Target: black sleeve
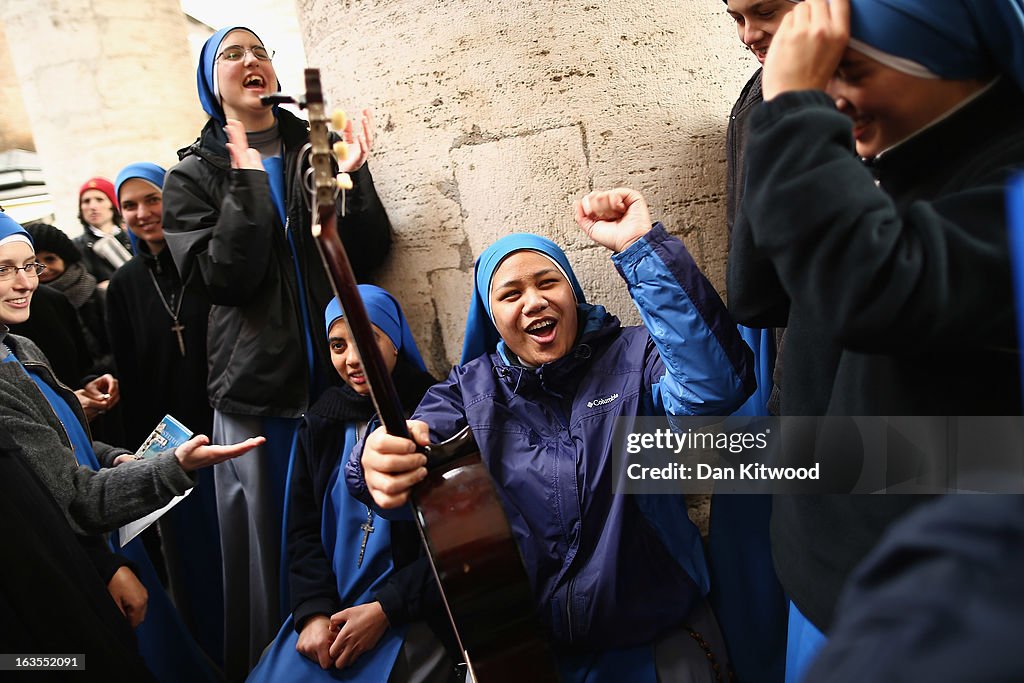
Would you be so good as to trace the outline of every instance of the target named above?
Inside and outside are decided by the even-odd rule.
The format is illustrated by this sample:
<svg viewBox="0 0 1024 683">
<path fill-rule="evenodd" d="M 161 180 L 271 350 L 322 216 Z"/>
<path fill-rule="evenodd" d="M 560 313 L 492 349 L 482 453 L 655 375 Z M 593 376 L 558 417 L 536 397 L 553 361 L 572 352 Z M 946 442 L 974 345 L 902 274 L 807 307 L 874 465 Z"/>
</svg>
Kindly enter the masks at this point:
<svg viewBox="0 0 1024 683">
<path fill-rule="evenodd" d="M 132 321 L 133 312 L 130 305 L 126 288 L 130 287 L 130 282 L 122 278 L 120 269 L 111 278 L 107 293 L 106 321 L 115 367 L 115 375 L 120 383 L 121 403 L 126 440 L 127 444 L 137 447 L 149 433 L 153 426 L 149 424 L 151 411 L 146 403 L 149 399 L 142 381 L 143 373 L 140 351 L 143 347 L 135 336 Z"/>
<path fill-rule="evenodd" d="M 383 263 L 389 252 L 392 240 L 392 231 L 389 219 L 376 191 L 368 165 L 365 164 L 352 175 L 353 189 L 347 192 L 344 209 L 339 201 L 338 214 L 339 233 L 347 254 L 351 256 L 351 264 L 357 280 L 364 281 Z"/>
<path fill-rule="evenodd" d="M 316 497 L 313 481 L 315 446 L 312 442 L 308 421 L 304 421 L 300 428 L 288 502 L 287 548 L 292 612 L 296 631 L 300 631 L 309 618 L 318 614 L 330 615 L 340 610 L 341 606 L 337 593 L 337 583 L 329 560 L 325 554 L 321 537 L 321 506 Z"/>
<path fill-rule="evenodd" d="M 853 350 L 871 353 L 918 350 L 924 345 L 1016 343 L 1004 337 L 1012 311 L 1008 296 L 1012 289 L 1005 215 L 1005 181 L 1010 169 L 995 161 L 973 180 L 972 186 L 944 193 L 932 201 L 916 201 L 903 208 L 875 184 L 874 177 L 853 151 L 850 119 L 838 111 L 829 96 L 816 90 L 785 93 L 759 106 L 751 118 L 751 135 L 747 150 L 748 181 L 743 207 L 751 221 L 754 244 L 771 258 L 778 277 L 794 302 L 828 327 L 832 337 Z"/>
<path fill-rule="evenodd" d="M 727 288 L 730 313 L 738 323 L 751 327 L 785 327 L 788 321 L 789 299 L 768 256 L 757 249 L 752 239 L 750 222 L 742 206 L 732 231 L 732 242 L 727 263 Z"/>
<path fill-rule="evenodd" d="M 389 622 L 393 626 L 425 618 L 440 609 L 441 603 L 440 593 L 428 558 L 423 556 L 410 564 L 394 571 L 388 581 L 372 596 L 372 600 L 379 601 Z"/>
<path fill-rule="evenodd" d="M 131 562 L 122 556 L 112 552 L 104 537 L 98 534 L 90 535 L 76 534 L 77 539 L 102 580 L 104 584 L 108 583 L 116 571 L 122 567 L 127 567 L 137 574 L 137 570 Z"/>
<path fill-rule="evenodd" d="M 228 170 L 228 187 L 222 198 L 211 195 L 211 187 L 215 182 L 214 170 L 204 169 L 206 162 L 193 157 L 188 157 L 169 171 L 163 190 L 163 225 L 168 244 L 183 281 L 187 282 L 192 270 L 197 268 L 212 304 L 238 306 L 247 303 L 257 292 L 269 268 L 274 267 L 272 256 L 277 212 L 273 205 L 267 173 L 261 170 L 235 169 Z"/>
</svg>

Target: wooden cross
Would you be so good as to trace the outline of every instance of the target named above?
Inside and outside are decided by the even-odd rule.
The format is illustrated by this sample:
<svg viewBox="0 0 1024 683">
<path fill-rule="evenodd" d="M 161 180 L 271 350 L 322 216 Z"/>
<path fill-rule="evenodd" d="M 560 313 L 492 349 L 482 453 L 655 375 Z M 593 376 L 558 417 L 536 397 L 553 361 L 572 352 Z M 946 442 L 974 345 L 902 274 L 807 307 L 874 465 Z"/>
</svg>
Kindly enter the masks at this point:
<svg viewBox="0 0 1024 683">
<path fill-rule="evenodd" d="M 373 511 L 368 509 L 368 513 L 367 520 L 360 527 L 363 533 L 360 550 L 357 563 L 357 568 L 360 568 L 364 558 L 365 551 L 369 538 L 369 534 L 374 532 L 376 528 L 372 525 Z"/>
<path fill-rule="evenodd" d="M 186 327 L 175 318 L 174 323 L 171 327 L 172 332 L 176 333 L 178 343 L 180 352 L 183 358 L 185 355 L 185 346 L 182 332 Z"/>
</svg>

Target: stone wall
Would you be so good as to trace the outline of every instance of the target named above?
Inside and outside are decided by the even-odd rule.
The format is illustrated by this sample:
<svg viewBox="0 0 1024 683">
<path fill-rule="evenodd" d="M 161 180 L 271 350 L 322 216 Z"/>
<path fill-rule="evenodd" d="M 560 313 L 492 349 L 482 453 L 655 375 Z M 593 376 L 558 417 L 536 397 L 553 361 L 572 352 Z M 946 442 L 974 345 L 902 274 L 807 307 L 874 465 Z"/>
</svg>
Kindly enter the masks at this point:
<svg viewBox="0 0 1024 683">
<path fill-rule="evenodd" d="M 29 119 L 23 103 L 21 90 L 10 55 L 5 32 L 0 22 L 0 100 L 3 104 L 3 114 L 0 118 L 0 152 L 12 149 L 22 149 L 31 151 L 35 149 Z"/>
<path fill-rule="evenodd" d="M 723 288 L 727 241 L 724 215 L 725 125 L 731 104 L 757 63 L 742 48 L 720 1 L 582 0 L 567 2 L 465 0 L 454 4 L 432 0 L 299 0 L 298 7 L 308 65 L 321 67 L 328 103 L 353 111 L 368 105 L 376 112 L 378 138 L 370 166 L 397 233 L 396 247 L 382 284 L 399 295 L 431 369 L 443 375 L 458 360 L 475 256 L 496 237 L 515 231 L 539 231 L 565 246 L 590 300 L 604 304 L 629 324 L 639 320 L 605 249 L 591 245 L 571 221 L 570 202 L 590 190 L 625 184 L 646 193 L 654 216 L 683 239 L 719 291 Z"/>
<path fill-rule="evenodd" d="M 99 174 L 112 178 L 127 163 L 145 160 L 169 166 L 177 161 L 175 150 L 193 141 L 206 118 L 199 106 L 184 15 L 177 0 L 149 0 L 140 3 L 121 0 L 4 0 L 3 26 L 47 184 L 56 206 L 58 226 L 73 235 L 82 231 L 77 219 L 77 190 L 86 179 Z"/>
</svg>

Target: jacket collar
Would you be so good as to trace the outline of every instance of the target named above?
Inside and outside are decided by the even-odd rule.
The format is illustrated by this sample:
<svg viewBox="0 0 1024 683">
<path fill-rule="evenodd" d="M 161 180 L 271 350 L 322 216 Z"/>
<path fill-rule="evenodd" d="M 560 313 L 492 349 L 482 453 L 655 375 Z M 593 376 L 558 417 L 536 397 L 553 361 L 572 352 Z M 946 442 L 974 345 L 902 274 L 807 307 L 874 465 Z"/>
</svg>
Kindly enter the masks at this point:
<svg viewBox="0 0 1024 683">
<path fill-rule="evenodd" d="M 876 158 L 867 162 L 880 186 L 892 196 L 910 200 L 935 193 L 948 178 L 949 167 L 961 167 L 968 160 L 977 157 L 979 149 L 989 147 L 995 139 L 1008 140 L 1018 136 L 1020 116 L 1024 114 L 1024 97 L 1010 79 L 1003 78 L 968 105 Z"/>
<path fill-rule="evenodd" d="M 179 160 L 191 155 L 196 155 L 224 170 L 230 170 L 231 166 L 230 157 L 226 147 L 227 137 L 222 125 L 214 119 L 209 118 L 198 138 L 194 143 L 177 151 Z M 277 118 L 282 140 L 286 149 L 297 149 L 308 140 L 308 124 L 286 110 L 278 109 Z"/>
</svg>

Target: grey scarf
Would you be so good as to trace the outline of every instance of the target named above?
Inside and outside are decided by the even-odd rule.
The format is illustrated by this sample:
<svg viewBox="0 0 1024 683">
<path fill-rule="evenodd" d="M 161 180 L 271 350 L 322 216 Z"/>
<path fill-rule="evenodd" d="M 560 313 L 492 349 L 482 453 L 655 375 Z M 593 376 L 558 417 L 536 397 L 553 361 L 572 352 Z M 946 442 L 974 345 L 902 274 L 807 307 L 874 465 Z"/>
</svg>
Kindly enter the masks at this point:
<svg viewBox="0 0 1024 683">
<path fill-rule="evenodd" d="M 94 276 L 87 271 L 80 261 L 67 266 L 64 272 L 57 278 L 47 284 L 65 294 L 76 310 L 89 300 L 96 288 L 97 282 Z"/>
</svg>

